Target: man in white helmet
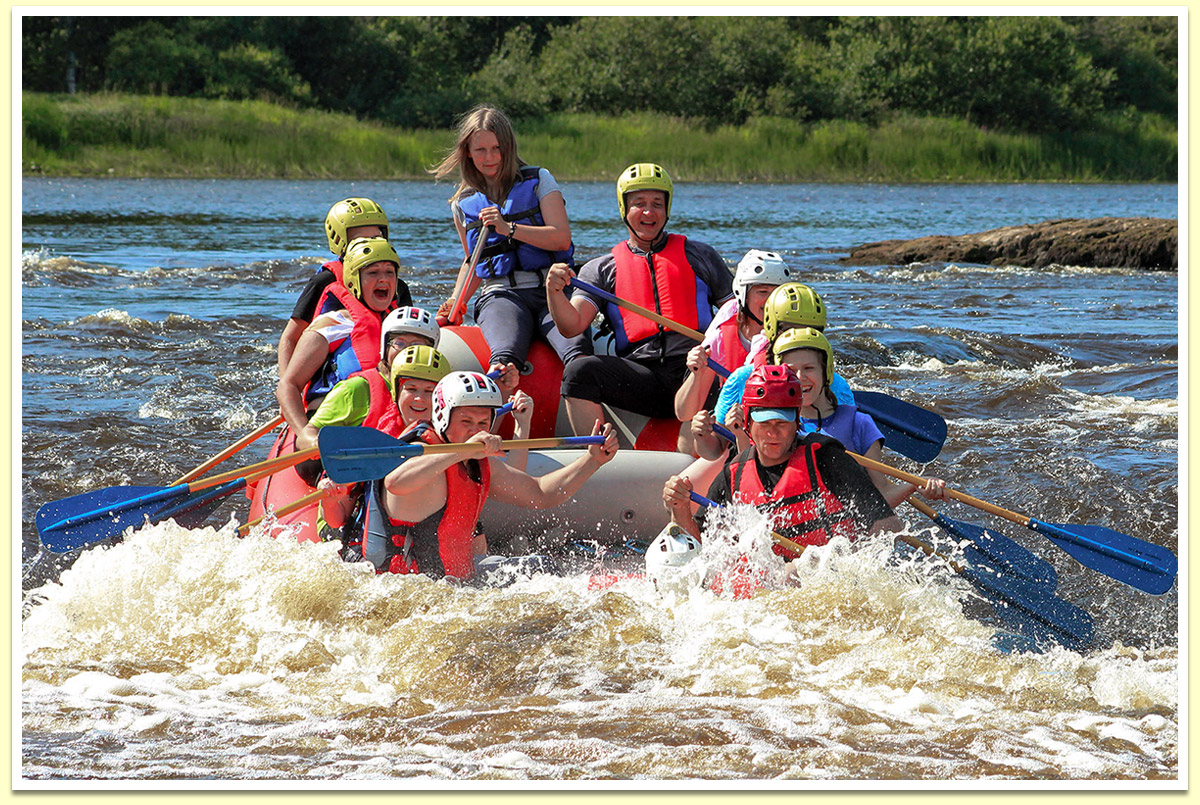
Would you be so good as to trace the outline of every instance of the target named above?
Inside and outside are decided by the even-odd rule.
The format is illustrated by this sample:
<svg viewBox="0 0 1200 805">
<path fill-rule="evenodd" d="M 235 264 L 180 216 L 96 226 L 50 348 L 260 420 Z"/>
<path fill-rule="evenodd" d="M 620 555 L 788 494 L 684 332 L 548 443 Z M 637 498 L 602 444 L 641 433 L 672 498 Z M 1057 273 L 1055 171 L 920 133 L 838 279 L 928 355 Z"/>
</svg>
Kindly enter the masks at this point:
<svg viewBox="0 0 1200 805">
<path fill-rule="evenodd" d="M 436 348 L 440 341 L 440 328 L 430 311 L 407 305 L 389 313 L 382 323 L 380 345 L 380 361 L 376 366 L 364 369 L 337 383 L 324 399 L 297 439 L 297 449 L 315 446 L 319 430 L 326 425 L 361 426 L 381 403 L 394 399 L 391 374 L 392 361 L 409 346 L 424 346 Z M 371 427 L 379 427 L 373 419 Z M 372 394 L 372 388 L 377 388 L 377 393 Z"/>
<path fill-rule="evenodd" d="M 405 461 L 383 479 L 373 483 L 368 498 L 363 555 L 379 572 L 418 573 L 468 580 L 476 574 L 475 558 L 487 554 L 486 538 L 477 532 L 479 516 L 487 497 L 531 509 L 549 508 L 570 499 L 591 475 L 614 456 L 619 443 L 610 425 L 595 422 L 591 433 L 606 436 L 603 444 L 589 447 L 585 455 L 559 469 L 537 478 L 504 463 L 500 437 L 490 432 L 496 408 L 504 403 L 499 387 L 487 376 L 474 372 L 454 372 L 440 380 L 434 391 L 432 428 L 422 436 L 427 443 L 470 443 L 483 445 L 483 452 L 416 456 Z"/>
</svg>

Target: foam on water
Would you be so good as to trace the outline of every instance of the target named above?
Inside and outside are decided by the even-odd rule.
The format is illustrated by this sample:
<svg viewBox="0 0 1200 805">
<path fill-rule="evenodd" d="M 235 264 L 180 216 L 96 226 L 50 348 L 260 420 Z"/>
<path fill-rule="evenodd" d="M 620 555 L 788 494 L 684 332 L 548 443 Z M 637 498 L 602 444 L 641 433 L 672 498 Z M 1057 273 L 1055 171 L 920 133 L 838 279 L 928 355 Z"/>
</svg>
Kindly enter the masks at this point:
<svg viewBox="0 0 1200 805">
<path fill-rule="evenodd" d="M 693 586 L 657 588 L 651 580 L 630 579 L 603 591 L 589 590 L 586 576 L 540 576 L 502 588 L 459 588 L 422 577 L 377 576 L 363 565 L 342 564 L 331 545 L 303 546 L 255 533 L 241 541 L 227 528 L 186 530 L 169 523 L 144 528 L 116 547 L 85 553 L 56 583 L 40 588 L 22 628 L 22 692 L 27 774 L 121 776 L 125 758 L 142 775 L 162 768 L 131 762 L 141 756 L 169 757 L 168 770 L 226 777 L 397 777 L 417 774 L 450 779 L 616 777 L 863 777 L 887 768 L 889 776 L 1169 777 L 1177 773 L 1175 650 L 1144 651 L 1117 646 L 1084 656 L 1057 648 L 1046 655 L 1002 655 L 990 647 L 991 628 L 964 616 L 961 601 L 971 595 L 962 580 L 934 562 L 888 566 L 885 541 L 810 549 L 793 575 L 768 551 L 763 522 L 750 519 L 737 538 L 711 540 L 703 558 L 704 575 L 729 570 L 735 549 L 746 549 L 765 586 L 747 601 Z M 120 750 L 93 752 L 100 734 Z"/>
</svg>

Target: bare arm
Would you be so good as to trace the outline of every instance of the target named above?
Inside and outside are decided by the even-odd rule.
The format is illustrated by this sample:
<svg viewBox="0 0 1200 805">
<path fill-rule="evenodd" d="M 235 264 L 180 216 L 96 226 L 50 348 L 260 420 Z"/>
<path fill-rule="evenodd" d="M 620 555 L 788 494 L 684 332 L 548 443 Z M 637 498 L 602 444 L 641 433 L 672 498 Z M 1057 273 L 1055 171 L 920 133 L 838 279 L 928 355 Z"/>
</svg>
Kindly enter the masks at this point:
<svg viewBox="0 0 1200 805">
<path fill-rule="evenodd" d="M 548 271 L 546 278 L 546 296 L 548 308 L 554 321 L 563 337 L 571 338 L 582 334 L 594 319 L 598 310 L 590 300 L 578 293 L 569 299 L 564 290 L 576 273 L 565 264 L 556 262 Z"/>
<path fill-rule="evenodd" d="M 589 447 L 587 453 L 568 465 L 536 478 L 498 461 L 492 461 L 491 495 L 498 500 L 531 509 L 542 509 L 556 506 L 572 497 L 595 472 L 615 455 L 618 447 L 617 437 L 610 424 L 605 424 L 602 429 L 598 421 L 593 428 L 593 435 L 603 433 L 606 439 L 603 445 Z"/>
<path fill-rule="evenodd" d="M 299 340 L 308 324 L 300 319 L 290 317 L 281 335 L 277 350 L 277 364 L 279 377 L 283 377 Z"/>
<path fill-rule="evenodd" d="M 281 413 L 294 433 L 300 434 L 308 424 L 308 419 L 304 399 L 304 389 L 329 355 L 329 342 L 319 333 L 310 329 L 304 331 L 298 342 L 283 376 L 279 380 L 276 391 Z"/>
<path fill-rule="evenodd" d="M 676 417 L 681 421 L 689 421 L 703 408 L 716 374 L 707 364 L 709 353 L 705 347 L 698 345 L 688 352 L 686 365 L 689 370 L 675 396 L 674 403 Z"/>
<path fill-rule="evenodd" d="M 670 513 L 671 521 L 678 525 L 697 539 L 702 539 L 700 527 L 694 516 L 690 494 L 693 489 L 692 480 L 683 476 L 677 475 L 670 477 L 664 485 L 663 494 L 664 505 Z"/>
</svg>

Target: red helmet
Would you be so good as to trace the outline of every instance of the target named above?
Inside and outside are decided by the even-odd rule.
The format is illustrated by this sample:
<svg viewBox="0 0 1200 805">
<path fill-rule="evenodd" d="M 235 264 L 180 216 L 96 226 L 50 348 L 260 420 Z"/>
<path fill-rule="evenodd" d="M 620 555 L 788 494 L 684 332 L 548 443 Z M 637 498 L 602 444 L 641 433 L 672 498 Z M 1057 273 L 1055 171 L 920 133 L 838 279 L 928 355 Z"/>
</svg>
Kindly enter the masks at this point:
<svg viewBox="0 0 1200 805">
<path fill-rule="evenodd" d="M 747 381 L 742 396 L 744 426 L 749 433 L 752 412 L 756 409 L 773 409 L 780 412 L 791 412 L 791 417 L 779 415 L 769 416 L 765 419 L 785 419 L 796 420 L 801 406 L 802 391 L 800 381 L 791 367 L 784 365 L 764 365 L 754 369 Z"/>
</svg>

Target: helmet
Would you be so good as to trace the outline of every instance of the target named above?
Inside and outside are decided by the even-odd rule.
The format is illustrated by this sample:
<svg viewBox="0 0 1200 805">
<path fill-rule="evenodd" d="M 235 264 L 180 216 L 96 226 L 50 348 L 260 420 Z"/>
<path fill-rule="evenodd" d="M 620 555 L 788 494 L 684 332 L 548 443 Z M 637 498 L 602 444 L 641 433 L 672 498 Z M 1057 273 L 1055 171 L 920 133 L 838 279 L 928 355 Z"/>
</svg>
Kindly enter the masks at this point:
<svg viewBox="0 0 1200 805">
<path fill-rule="evenodd" d="M 340 257 L 344 254 L 349 242 L 347 229 L 360 226 L 379 226 L 382 230 L 382 237 L 388 237 L 388 219 L 381 207 L 371 199 L 363 198 L 349 198 L 333 204 L 325 218 L 325 228 L 329 248 L 332 253 Z"/>
<path fill-rule="evenodd" d="M 794 349 L 811 349 L 821 351 L 825 354 L 825 382 L 827 387 L 833 382 L 834 366 L 834 356 L 832 346 L 823 333 L 811 327 L 800 327 L 791 329 L 779 335 L 772 347 L 775 359 L 778 364 L 784 354 Z"/>
<path fill-rule="evenodd" d="M 449 362 L 443 354 L 434 348 L 424 345 L 411 345 L 402 350 L 392 363 L 390 375 L 393 391 L 399 388 L 397 381 L 401 378 L 412 378 L 430 381 L 436 383 L 440 381 L 451 371 Z"/>
<path fill-rule="evenodd" d="M 751 286 L 758 285 L 780 286 L 791 281 L 791 270 L 778 253 L 752 249 L 746 253 L 737 266 L 732 285 L 734 294 L 741 308 L 745 310 L 748 290 Z"/>
<path fill-rule="evenodd" d="M 448 426 L 452 410 L 459 407 L 472 406 L 480 406 L 498 408 L 503 405 L 503 396 L 495 381 L 483 374 L 476 372 L 455 371 L 448 374 L 440 380 L 435 388 L 432 409 L 432 422 L 435 429 L 443 437 Z"/>
<path fill-rule="evenodd" d="M 617 193 L 619 209 L 623 221 L 627 214 L 625 198 L 628 193 L 640 190 L 656 190 L 663 191 L 666 195 L 666 214 L 669 219 L 673 194 L 673 183 L 668 173 L 659 165 L 652 163 L 637 163 L 630 166 L 622 172 L 617 181 Z"/>
<path fill-rule="evenodd" d="M 826 325 L 826 310 L 820 296 L 808 286 L 795 282 L 790 282 L 779 286 L 772 292 L 765 303 L 763 321 L 763 334 L 773 342 L 782 323 L 791 326 L 810 327 L 823 331 Z"/>
<path fill-rule="evenodd" d="M 645 553 L 646 568 L 648 575 L 655 576 L 683 567 L 699 556 L 701 549 L 700 541 L 676 524 L 671 523 L 651 542 Z"/>
<path fill-rule="evenodd" d="M 743 408 L 744 426 L 749 433 L 752 410 L 765 408 L 778 409 L 797 409 L 797 414 L 801 404 L 802 394 L 800 381 L 790 366 L 764 365 L 753 370 L 745 386 L 741 402 Z"/>
<path fill-rule="evenodd" d="M 400 258 L 389 242 L 384 238 L 361 238 L 351 241 L 343 258 L 343 283 L 355 296 L 361 299 L 362 290 L 360 278 L 361 270 L 376 262 L 385 261 L 394 263 L 398 271 L 400 264 Z"/>
<path fill-rule="evenodd" d="M 381 332 L 381 355 L 386 354 L 386 347 L 389 334 L 408 333 L 424 336 L 431 339 L 434 347 L 438 346 L 440 339 L 440 329 L 433 316 L 426 310 L 415 307 L 402 307 L 389 313 L 382 323 Z"/>
</svg>

